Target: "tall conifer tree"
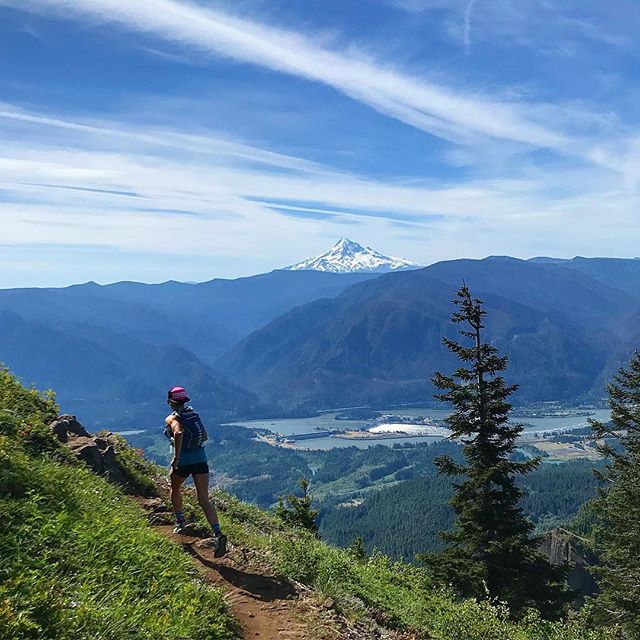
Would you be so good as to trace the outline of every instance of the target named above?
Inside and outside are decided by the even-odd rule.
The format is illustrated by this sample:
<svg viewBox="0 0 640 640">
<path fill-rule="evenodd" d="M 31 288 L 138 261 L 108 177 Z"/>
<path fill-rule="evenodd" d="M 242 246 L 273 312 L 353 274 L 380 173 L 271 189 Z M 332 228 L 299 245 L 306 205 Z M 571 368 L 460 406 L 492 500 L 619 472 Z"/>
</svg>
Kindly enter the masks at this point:
<svg viewBox="0 0 640 640">
<path fill-rule="evenodd" d="M 635 353 L 628 368 L 621 368 L 609 386 L 609 403 L 612 414 L 610 423 L 590 421 L 595 434 L 600 440 L 599 450 L 610 462 L 605 473 L 601 475 L 607 483 L 596 503 L 600 521 L 597 527 L 597 538 L 602 550 L 601 563 L 597 573 L 602 592 L 595 605 L 598 616 L 608 623 L 619 623 L 627 629 L 630 637 L 640 638 L 640 354 Z"/>
<path fill-rule="evenodd" d="M 519 616 L 528 608 L 536 608 L 545 618 L 556 619 L 562 615 L 570 598 L 564 584 L 565 569 L 553 567 L 538 550 L 540 538 L 533 536 L 533 523 L 524 515 L 520 502 L 524 492 L 516 485 L 516 478 L 535 469 L 539 463 L 539 458 L 519 463 L 511 458 L 523 426 L 507 422 L 511 404 L 507 401 L 517 387 L 508 385 L 500 373 L 506 369 L 508 358 L 500 355 L 495 347 L 483 341 L 485 312 L 481 300 L 473 298 L 468 288 L 463 284 L 454 301 L 458 309 L 452 315 L 453 322 L 462 326 L 460 332 L 467 345 L 444 337 L 444 343 L 463 363 L 450 377 L 436 372 L 432 382 L 442 392 L 435 397 L 453 406 L 454 412 L 446 420 L 454 438 L 463 441 L 466 464 L 458 464 L 450 456 L 442 456 L 435 460 L 440 473 L 459 478 L 454 484 L 454 496 L 451 501 L 457 520 L 453 531 L 440 534 L 449 545 L 442 553 L 423 556 L 436 576 L 452 586 L 461 596 L 505 602 L 514 616 Z"/>
</svg>

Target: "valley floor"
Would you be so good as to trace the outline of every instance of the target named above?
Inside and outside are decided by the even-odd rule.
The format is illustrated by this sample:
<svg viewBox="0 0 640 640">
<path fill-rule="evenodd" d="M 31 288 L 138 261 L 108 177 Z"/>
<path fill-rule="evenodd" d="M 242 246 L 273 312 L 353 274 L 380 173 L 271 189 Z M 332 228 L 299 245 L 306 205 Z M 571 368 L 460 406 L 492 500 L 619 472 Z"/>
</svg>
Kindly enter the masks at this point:
<svg viewBox="0 0 640 640">
<path fill-rule="evenodd" d="M 231 422 L 227 425 L 255 430 L 258 438 L 267 444 L 287 449 L 305 450 L 326 450 L 341 447 L 352 447 L 365 448 L 379 444 L 388 446 L 434 442 L 447 438 L 450 433 L 444 421 L 451 411 L 430 407 L 390 408 L 371 411 L 373 417 L 362 419 L 347 417 L 339 417 L 339 410 L 327 411 L 305 418 L 280 418 Z M 588 425 L 587 417 L 606 422 L 610 419 L 610 413 L 607 409 L 596 408 L 587 410 L 553 404 L 544 411 L 535 406 L 521 408 L 514 412 L 514 422 L 524 422 L 521 443 L 535 446 L 550 461 L 565 461 L 581 458 L 598 459 L 598 453 L 591 447 L 568 443 L 563 447 L 553 446 L 553 437 Z M 386 413 L 399 420 L 379 420 Z"/>
</svg>

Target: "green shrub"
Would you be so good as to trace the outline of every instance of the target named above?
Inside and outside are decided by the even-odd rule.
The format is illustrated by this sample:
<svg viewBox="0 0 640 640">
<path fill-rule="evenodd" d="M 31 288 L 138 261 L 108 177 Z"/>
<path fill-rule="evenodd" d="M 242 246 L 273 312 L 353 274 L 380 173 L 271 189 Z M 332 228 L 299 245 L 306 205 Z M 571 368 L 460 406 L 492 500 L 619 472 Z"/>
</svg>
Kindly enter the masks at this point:
<svg viewBox="0 0 640 640">
<path fill-rule="evenodd" d="M 316 536 L 318 531 L 317 520 L 319 511 L 312 507 L 313 498 L 309 492 L 309 481 L 304 477 L 299 480 L 299 486 L 303 496 L 289 495 L 286 499 L 286 505 L 284 499 L 280 495 L 275 511 L 275 516 L 284 523 L 295 527 L 299 527 L 311 532 Z"/>
<path fill-rule="evenodd" d="M 16 436 L 21 425 L 21 423 L 17 416 L 14 412 L 4 409 L 0 409 L 0 436 Z"/>
<path fill-rule="evenodd" d="M 73 457 L 67 448 L 62 445 L 49 427 L 38 422 L 21 425 L 18 430 L 17 435 L 21 445 L 27 453 L 35 456 L 39 456 L 47 454 L 54 454 L 59 459 L 73 460 Z"/>
</svg>

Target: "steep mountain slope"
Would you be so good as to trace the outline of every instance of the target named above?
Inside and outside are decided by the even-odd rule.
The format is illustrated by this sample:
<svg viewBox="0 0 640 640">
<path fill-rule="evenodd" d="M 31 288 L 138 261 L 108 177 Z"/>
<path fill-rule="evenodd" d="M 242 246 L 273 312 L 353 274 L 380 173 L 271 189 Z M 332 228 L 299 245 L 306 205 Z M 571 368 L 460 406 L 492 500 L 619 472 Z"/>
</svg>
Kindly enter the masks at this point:
<svg viewBox="0 0 640 640">
<path fill-rule="evenodd" d="M 577 272 L 513 259 L 492 258 L 480 261 L 464 260 L 441 263 L 416 271 L 386 275 L 351 288 L 333 300 L 320 300 L 293 310 L 247 338 L 219 360 L 218 366 L 234 380 L 257 393 L 260 397 L 291 410 L 408 401 L 429 400 L 432 393 L 427 381 L 436 369 L 450 370 L 455 364 L 440 342 L 443 335 L 453 336 L 455 330 L 449 320 L 454 292 L 464 279 L 476 294 L 485 299 L 489 318 L 486 337 L 511 358 L 509 379 L 521 384 L 519 400 L 574 398 L 589 391 L 605 367 L 612 342 L 619 342 L 617 328 L 640 304 L 636 299 Z"/>
<path fill-rule="evenodd" d="M 56 415 L 54 403 L 39 397 L 37 392 L 23 389 L 4 370 L 0 370 L 0 461 L 3 469 L 0 479 L 0 549 L 1 584 L 0 637 L 7 640 L 27 640 L 33 638 L 64 640 L 123 638 L 198 638 L 202 640 L 231 640 L 236 637 L 221 591 L 206 584 L 180 549 L 152 531 L 133 502 L 120 489 L 90 471 L 85 464 L 75 459 L 47 425 Z M 152 486 L 150 477 L 143 477 L 141 471 L 150 467 L 124 451 L 122 457 L 110 447 L 113 464 L 132 491 L 140 480 Z"/>
<path fill-rule="evenodd" d="M 106 426 L 153 427 L 161 424 L 167 409 L 164 404 L 167 389 L 178 381 L 187 386 L 205 417 L 221 419 L 254 413 L 259 405 L 254 395 L 231 384 L 189 352 L 179 347 L 152 345 L 86 322 L 70 323 L 56 329 L 33 320 L 26 320 L 8 311 L 0 311 L 1 360 L 15 372 L 25 384 L 37 383 L 41 388 L 57 388 L 58 400 L 63 409 L 81 412 L 92 427 Z"/>
<path fill-rule="evenodd" d="M 479 295 L 491 292 L 526 305 L 590 331 L 607 330 L 628 316 L 630 310 L 636 308 L 639 301 L 633 296 L 578 271 L 566 267 L 566 263 L 542 265 L 507 257 L 492 257 L 482 260 L 460 260 L 437 263 L 427 268 L 428 275 L 457 289 L 463 279 Z"/>
<path fill-rule="evenodd" d="M 322 272 L 347 273 L 383 273 L 402 270 L 419 268 L 421 266 L 404 259 L 385 256 L 376 251 L 345 238 L 341 238 L 333 247 L 326 252 L 286 268 L 290 271 L 301 271 L 310 270 Z"/>
<path fill-rule="evenodd" d="M 150 304 L 139 300 L 134 296 L 118 298 L 110 295 L 107 288 L 93 283 L 82 285 L 60 289 L 20 289 L 0 290 L 0 310 L 9 311 L 26 320 L 36 321 L 51 328 L 70 332 L 70 325 L 79 325 L 85 323 L 93 327 L 98 327 L 155 345 L 173 344 L 208 354 L 217 354 L 237 341 L 238 334 L 224 327 L 213 319 L 197 313 L 190 314 L 185 322 L 179 314 L 171 313 L 170 305 Z M 4 345 L 0 336 L 0 360 Z M 108 343 L 103 346 L 108 349 Z"/>
</svg>

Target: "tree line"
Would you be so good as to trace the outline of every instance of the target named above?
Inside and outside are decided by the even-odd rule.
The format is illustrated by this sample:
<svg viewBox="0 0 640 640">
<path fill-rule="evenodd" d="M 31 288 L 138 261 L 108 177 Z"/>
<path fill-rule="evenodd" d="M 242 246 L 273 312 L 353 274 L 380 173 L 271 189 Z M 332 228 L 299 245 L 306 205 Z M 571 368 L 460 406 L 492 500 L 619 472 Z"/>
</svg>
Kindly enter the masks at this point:
<svg viewBox="0 0 640 640">
<path fill-rule="evenodd" d="M 440 551 L 445 545 L 438 532 L 451 528 L 455 514 L 448 503 L 452 496 L 452 486 L 449 478 L 436 475 L 430 460 L 419 476 L 367 493 L 360 504 L 346 503 L 338 496 L 317 503 L 320 508 L 320 531 L 323 539 L 337 546 L 348 546 L 355 536 L 361 536 L 368 553 L 379 551 L 394 559 L 415 562 L 415 556 L 422 551 Z M 594 463 L 587 460 L 577 460 L 556 465 L 544 464 L 527 476 L 518 480 L 518 484 L 525 492 L 522 502 L 523 510 L 532 520 L 538 531 L 545 531 L 556 526 L 566 526 L 575 519 L 582 506 L 596 496 L 601 483 L 593 474 Z M 429 518 L 417 518 L 416 514 L 427 514 Z M 595 468 L 603 468 L 604 464 L 597 462 Z M 316 487 L 315 475 L 311 480 Z M 450 451 L 459 451 L 450 447 Z"/>
</svg>

